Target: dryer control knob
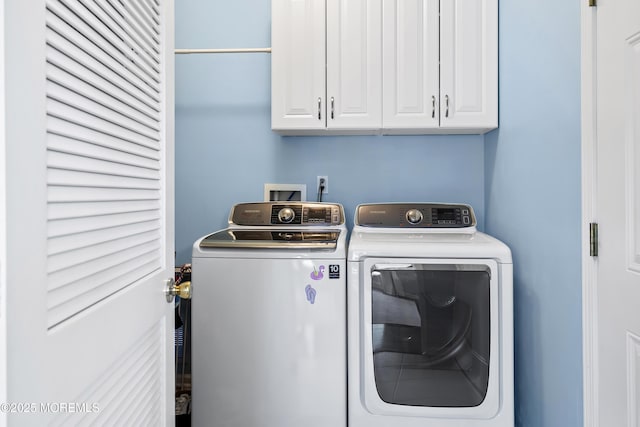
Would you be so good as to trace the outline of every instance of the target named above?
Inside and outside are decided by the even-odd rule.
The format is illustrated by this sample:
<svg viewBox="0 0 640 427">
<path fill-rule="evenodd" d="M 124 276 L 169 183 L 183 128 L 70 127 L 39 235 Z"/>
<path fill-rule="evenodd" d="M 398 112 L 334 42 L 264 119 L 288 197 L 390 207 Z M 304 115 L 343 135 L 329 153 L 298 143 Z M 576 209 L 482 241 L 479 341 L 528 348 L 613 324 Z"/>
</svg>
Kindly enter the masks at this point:
<svg viewBox="0 0 640 427">
<path fill-rule="evenodd" d="M 417 209 L 412 209 L 408 211 L 407 210 L 406 217 L 407 221 L 411 224 L 418 224 L 423 220 L 423 216 L 422 212 Z"/>
<path fill-rule="evenodd" d="M 295 217 L 295 213 L 293 209 L 291 208 L 285 207 L 278 212 L 278 220 L 283 223 L 288 223 L 292 222 Z"/>
</svg>

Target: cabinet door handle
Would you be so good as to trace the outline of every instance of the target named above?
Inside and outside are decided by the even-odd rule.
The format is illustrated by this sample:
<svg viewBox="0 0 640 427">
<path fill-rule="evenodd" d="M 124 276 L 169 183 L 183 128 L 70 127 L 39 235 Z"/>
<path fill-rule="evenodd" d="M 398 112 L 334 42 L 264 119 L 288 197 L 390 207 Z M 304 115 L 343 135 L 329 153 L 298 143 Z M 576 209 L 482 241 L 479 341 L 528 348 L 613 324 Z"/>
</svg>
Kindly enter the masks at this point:
<svg viewBox="0 0 640 427">
<path fill-rule="evenodd" d="M 319 97 L 318 100 L 318 120 L 321 120 L 322 117 L 321 112 L 321 107 L 322 103 L 321 101 L 321 97 Z"/>
<path fill-rule="evenodd" d="M 447 95 L 445 95 L 445 104 L 446 108 L 445 113 L 445 117 L 448 118 L 449 116 L 449 96 Z"/>
<path fill-rule="evenodd" d="M 436 99 L 435 96 L 432 96 L 432 118 L 435 118 Z"/>
<path fill-rule="evenodd" d="M 334 119 L 334 112 L 335 102 L 334 97 L 331 97 L 331 119 Z"/>
</svg>

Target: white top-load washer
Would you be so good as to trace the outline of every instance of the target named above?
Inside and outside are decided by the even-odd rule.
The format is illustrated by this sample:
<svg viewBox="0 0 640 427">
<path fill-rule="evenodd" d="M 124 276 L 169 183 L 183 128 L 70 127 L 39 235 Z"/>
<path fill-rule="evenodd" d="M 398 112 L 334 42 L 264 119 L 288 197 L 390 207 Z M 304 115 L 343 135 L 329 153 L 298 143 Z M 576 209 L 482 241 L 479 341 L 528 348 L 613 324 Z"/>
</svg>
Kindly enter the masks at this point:
<svg viewBox="0 0 640 427">
<path fill-rule="evenodd" d="M 228 228 L 206 236 L 194 242 L 192 257 L 193 298 L 192 303 L 192 422 L 194 426 L 245 427 L 307 427 L 346 426 L 346 231 L 343 208 L 339 204 L 296 202 L 239 203 L 231 211 Z"/>
<path fill-rule="evenodd" d="M 358 205 L 348 251 L 348 425 L 355 427 L 514 427 L 512 261 L 510 249 L 497 239 L 477 231 L 473 209 L 469 205 L 425 203 L 387 203 Z"/>
</svg>

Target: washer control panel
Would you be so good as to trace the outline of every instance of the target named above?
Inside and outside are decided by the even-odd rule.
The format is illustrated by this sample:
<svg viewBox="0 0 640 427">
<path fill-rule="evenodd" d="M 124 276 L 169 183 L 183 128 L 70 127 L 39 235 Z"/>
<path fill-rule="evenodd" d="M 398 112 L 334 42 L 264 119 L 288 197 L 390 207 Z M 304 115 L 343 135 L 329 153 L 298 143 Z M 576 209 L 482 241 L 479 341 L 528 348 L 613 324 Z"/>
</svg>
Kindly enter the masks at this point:
<svg viewBox="0 0 640 427">
<path fill-rule="evenodd" d="M 357 206 L 355 224 L 368 227 L 401 228 L 459 228 L 474 227 L 476 223 L 475 215 L 471 206 L 462 204 L 418 203 L 390 203 L 386 204 L 364 204 Z"/>
<path fill-rule="evenodd" d="M 249 226 L 254 225 L 258 226 L 293 225 L 309 226 L 310 225 L 340 225 L 344 224 L 344 213 L 343 208 L 340 204 L 332 203 L 288 202 L 258 202 L 256 203 L 243 203 L 235 205 L 232 210 L 229 219 L 230 224 Z"/>
</svg>

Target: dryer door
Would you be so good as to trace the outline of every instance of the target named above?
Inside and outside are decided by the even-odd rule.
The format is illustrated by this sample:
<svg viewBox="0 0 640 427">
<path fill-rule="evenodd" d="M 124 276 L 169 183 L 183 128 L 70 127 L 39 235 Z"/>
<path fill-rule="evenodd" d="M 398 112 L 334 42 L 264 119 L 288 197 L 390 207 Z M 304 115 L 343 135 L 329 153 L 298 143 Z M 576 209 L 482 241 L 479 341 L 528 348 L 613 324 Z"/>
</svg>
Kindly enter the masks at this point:
<svg viewBox="0 0 640 427">
<path fill-rule="evenodd" d="M 366 259 L 362 270 L 361 331 L 363 339 L 361 377 L 367 409 L 374 414 L 400 414 L 426 417 L 491 418 L 497 414 L 499 407 L 499 277 L 498 264 L 493 260 L 467 260 L 453 259 L 445 260 L 407 259 Z"/>
</svg>

